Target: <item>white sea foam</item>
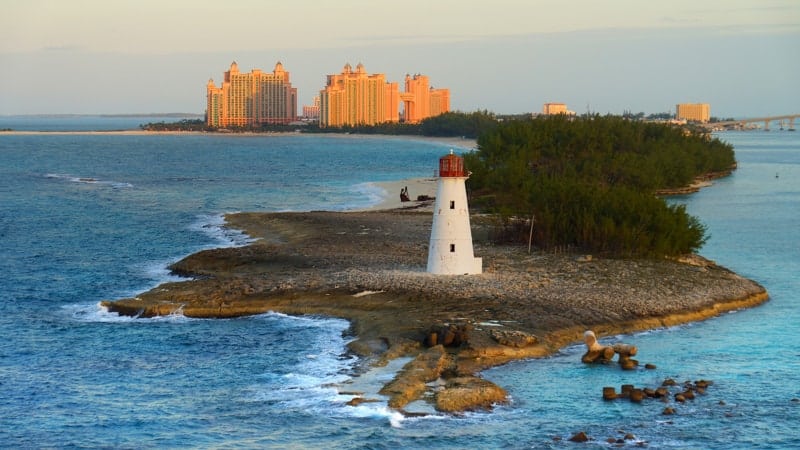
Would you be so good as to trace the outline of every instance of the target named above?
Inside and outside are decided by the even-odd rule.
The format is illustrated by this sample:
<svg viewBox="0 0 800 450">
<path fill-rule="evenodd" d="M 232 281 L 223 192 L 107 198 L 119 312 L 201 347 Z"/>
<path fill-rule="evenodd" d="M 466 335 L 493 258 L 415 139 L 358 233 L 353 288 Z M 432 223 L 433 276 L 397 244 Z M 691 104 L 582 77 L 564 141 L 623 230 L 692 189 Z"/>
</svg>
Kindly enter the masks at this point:
<svg viewBox="0 0 800 450">
<path fill-rule="evenodd" d="M 349 322 L 341 319 L 310 316 L 290 316 L 280 313 L 269 312 L 252 318 L 269 322 L 276 322 L 290 334 L 296 331 L 300 334 L 307 335 L 308 330 L 312 329 L 311 335 L 315 336 L 308 346 L 309 347 L 303 358 L 295 362 L 289 373 L 274 372 L 270 371 L 261 375 L 265 383 L 250 387 L 255 391 L 248 397 L 249 401 L 277 403 L 281 410 L 301 410 L 324 416 L 354 414 L 358 417 L 387 418 L 398 426 L 403 416 L 387 410 L 385 402 L 352 407 L 345 404 L 355 396 L 340 393 L 340 386 L 348 386 L 352 380 L 351 375 L 359 358 L 345 355 L 347 340 L 342 334 L 349 326 Z"/>
<path fill-rule="evenodd" d="M 192 231 L 204 233 L 215 241 L 204 248 L 233 247 L 244 246 L 255 240 L 238 230 L 226 228 L 223 214 L 215 214 L 213 215 L 201 215 L 188 227 Z M 133 264 L 135 271 L 142 274 L 143 278 L 149 281 L 146 286 L 139 288 L 116 293 L 115 296 L 124 297 L 132 297 L 145 290 L 165 283 L 186 281 L 192 278 L 176 275 L 168 267 L 180 257 Z"/>
<path fill-rule="evenodd" d="M 62 306 L 62 310 L 66 312 L 72 319 L 82 322 L 107 323 L 155 322 L 167 322 L 180 323 L 198 319 L 189 318 L 185 316 L 179 311 L 167 316 L 161 316 L 150 318 L 144 318 L 120 315 L 115 312 L 111 312 L 99 302 L 91 304 L 75 304 Z"/>
<path fill-rule="evenodd" d="M 133 184 L 127 182 L 108 180 L 104 180 L 88 176 L 75 176 L 70 174 L 49 173 L 45 174 L 46 178 L 62 180 L 71 182 L 97 186 L 102 187 L 110 187 L 116 189 L 132 188 Z"/>
<path fill-rule="evenodd" d="M 46 175 L 45 173 L 45 178 L 55 179 L 70 180 L 74 177 L 72 176 L 67 174 L 51 173 L 47 173 Z"/>
<path fill-rule="evenodd" d="M 174 261 L 170 259 L 170 260 L 153 261 L 135 265 L 134 267 L 148 279 L 158 285 L 169 282 L 176 282 L 185 281 L 191 278 L 178 276 L 170 270 L 169 265 Z"/>
<path fill-rule="evenodd" d="M 247 245 L 257 240 L 249 236 L 240 230 L 229 228 L 225 226 L 225 221 L 224 214 L 214 214 L 212 215 L 202 215 L 198 216 L 196 221 L 189 226 L 190 230 L 203 233 L 215 241 L 207 247 L 215 247 L 238 247 Z"/>
<path fill-rule="evenodd" d="M 98 302 L 90 304 L 74 304 L 62 306 L 62 310 L 75 320 L 82 322 L 101 322 L 105 323 L 112 322 L 117 322 L 121 323 L 134 321 L 135 317 L 122 316 L 109 310 Z"/>
<path fill-rule="evenodd" d="M 353 186 L 352 189 L 362 200 L 358 205 L 347 205 L 357 208 L 371 207 L 380 204 L 388 198 L 389 194 L 386 190 L 377 184 L 372 182 L 366 182 L 364 183 L 359 183 Z"/>
<path fill-rule="evenodd" d="M 361 405 L 350 407 L 350 413 L 353 417 L 360 418 L 364 418 L 387 419 L 391 427 L 396 428 L 402 428 L 403 422 L 408 419 L 401 413 L 391 409 L 386 405 L 379 403 L 362 403 Z"/>
</svg>

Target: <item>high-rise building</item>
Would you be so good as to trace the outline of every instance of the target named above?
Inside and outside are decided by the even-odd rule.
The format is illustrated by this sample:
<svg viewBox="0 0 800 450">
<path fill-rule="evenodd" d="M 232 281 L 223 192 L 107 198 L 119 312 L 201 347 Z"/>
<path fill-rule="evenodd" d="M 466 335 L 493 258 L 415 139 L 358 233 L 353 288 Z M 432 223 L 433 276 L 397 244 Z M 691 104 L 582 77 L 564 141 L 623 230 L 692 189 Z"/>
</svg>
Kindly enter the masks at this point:
<svg viewBox="0 0 800 450">
<path fill-rule="evenodd" d="M 430 100 L 431 104 L 429 117 L 434 117 L 450 111 L 450 90 L 445 88 L 437 89 L 432 88 L 430 92 Z"/>
<path fill-rule="evenodd" d="M 707 103 L 685 103 L 676 105 L 676 119 L 701 122 L 708 122 L 710 118 L 710 105 Z"/>
<path fill-rule="evenodd" d="M 292 87 L 289 78 L 289 72 L 285 71 L 281 63 L 277 63 L 271 73 L 263 72 L 259 69 L 254 69 L 249 73 L 240 73 L 237 63 L 233 62 L 229 70 L 225 72 L 222 87 L 217 87 L 211 79 L 207 86 L 207 125 L 212 127 L 249 126 L 264 124 L 287 124 L 297 119 L 297 89 Z"/>
<path fill-rule="evenodd" d="M 567 108 L 566 104 L 562 103 L 545 103 L 542 110 L 542 114 L 545 115 L 569 114 L 570 112 Z"/>
<path fill-rule="evenodd" d="M 397 105 L 397 83 L 388 83 L 384 74 L 367 74 L 363 65 L 359 63 L 354 71 L 349 64 L 345 64 L 342 74 L 328 75 L 326 87 L 320 93 L 320 126 L 373 125 L 389 122 L 397 122 L 399 118 L 397 109 L 392 109 L 393 105 Z"/>
<path fill-rule="evenodd" d="M 303 117 L 308 120 L 318 120 L 320 115 L 320 96 L 315 96 L 313 100 L 313 105 L 303 105 Z"/>
<path fill-rule="evenodd" d="M 449 89 L 434 89 L 429 86 L 429 77 L 423 75 L 417 74 L 413 76 L 407 74 L 405 78 L 405 92 L 399 95 L 404 104 L 404 111 L 403 118 L 406 123 L 418 123 L 429 117 L 436 116 L 449 111 Z"/>
<path fill-rule="evenodd" d="M 400 101 L 403 105 L 405 123 L 418 123 L 426 118 L 448 112 L 450 107 L 449 89 L 433 89 L 429 87 L 428 77 L 423 75 L 405 76 L 405 92 L 400 93 L 398 82 L 387 82 L 384 74 L 367 74 L 362 64 L 358 64 L 354 72 L 348 63 L 341 74 L 328 75 L 326 88 L 320 92 L 320 126 L 369 125 L 399 121 Z"/>
</svg>

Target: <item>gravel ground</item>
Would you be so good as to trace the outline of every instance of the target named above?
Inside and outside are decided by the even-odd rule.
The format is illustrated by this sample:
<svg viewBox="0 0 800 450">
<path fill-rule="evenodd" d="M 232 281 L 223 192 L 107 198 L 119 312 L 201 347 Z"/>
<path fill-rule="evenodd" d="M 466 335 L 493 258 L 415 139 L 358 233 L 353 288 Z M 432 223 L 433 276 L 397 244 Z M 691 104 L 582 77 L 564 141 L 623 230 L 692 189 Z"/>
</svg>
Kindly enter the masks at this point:
<svg viewBox="0 0 800 450">
<path fill-rule="evenodd" d="M 476 323 L 493 323 L 555 340 L 552 345 L 563 345 L 565 329 L 571 329 L 569 340 L 579 340 L 583 329 L 623 331 L 703 319 L 726 310 L 763 302 L 766 297 L 763 287 L 707 260 L 695 256 L 693 264 L 664 260 L 628 260 L 600 258 L 574 254 L 527 253 L 525 246 L 496 246 L 485 239 L 492 224 L 487 217 L 472 217 L 475 255 L 483 258 L 484 274 L 466 276 L 437 276 L 425 273 L 431 213 L 414 209 L 376 212 L 239 213 L 227 216 L 229 227 L 243 230 L 258 240 L 248 247 L 207 250 L 188 257 L 172 266 L 176 272 L 198 276 L 196 281 L 165 285 L 143 295 L 135 303 L 139 311 L 157 303 L 159 313 L 179 302 L 185 315 L 231 316 L 271 309 L 326 313 L 354 320 L 364 319 L 377 322 L 377 335 L 418 339 L 432 324 L 467 320 Z M 379 313 L 384 308 L 393 315 L 387 321 L 377 313 L 363 318 L 361 312 Z M 405 331 L 409 323 L 415 324 L 416 334 Z"/>
<path fill-rule="evenodd" d="M 413 362 L 385 387 L 391 407 L 398 408 L 425 395 L 432 381 L 445 378 L 449 386 L 427 394 L 441 411 L 456 411 L 485 407 L 503 398 L 504 390 L 474 375 L 480 370 L 515 359 L 544 356 L 581 339 L 585 330 L 591 329 L 599 336 L 645 330 L 705 319 L 731 310 L 755 306 L 769 299 L 763 287 L 695 254 L 684 261 L 611 259 L 572 254 L 527 253 L 527 247 L 493 245 L 486 239 L 493 225 L 489 217 L 472 216 L 475 255 L 483 259 L 484 273 L 479 275 L 437 276 L 425 272 L 432 215 L 426 206 L 401 210 L 356 212 L 242 213 L 227 216 L 228 226 L 245 232 L 258 240 L 245 247 L 205 250 L 173 264 L 174 272 L 194 277 L 191 281 L 167 283 L 131 299 L 103 302 L 112 311 L 129 315 L 154 316 L 179 312 L 191 317 L 233 317 L 274 311 L 292 314 L 313 314 L 348 318 L 354 338 L 349 349 L 363 357 L 365 370 L 400 356 L 414 356 Z"/>
</svg>

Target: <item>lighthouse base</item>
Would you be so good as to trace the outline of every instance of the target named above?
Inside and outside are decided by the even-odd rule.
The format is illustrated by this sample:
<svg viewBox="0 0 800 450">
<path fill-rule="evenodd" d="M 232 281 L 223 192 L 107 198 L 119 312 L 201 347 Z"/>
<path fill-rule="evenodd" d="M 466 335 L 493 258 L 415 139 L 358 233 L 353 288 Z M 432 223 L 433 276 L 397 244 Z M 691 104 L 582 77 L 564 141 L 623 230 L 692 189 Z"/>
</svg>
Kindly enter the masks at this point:
<svg viewBox="0 0 800 450">
<path fill-rule="evenodd" d="M 482 258 L 478 257 L 468 258 L 459 257 L 455 258 L 448 255 L 438 255 L 433 254 L 429 256 L 426 272 L 439 275 L 469 275 L 482 273 Z"/>
</svg>

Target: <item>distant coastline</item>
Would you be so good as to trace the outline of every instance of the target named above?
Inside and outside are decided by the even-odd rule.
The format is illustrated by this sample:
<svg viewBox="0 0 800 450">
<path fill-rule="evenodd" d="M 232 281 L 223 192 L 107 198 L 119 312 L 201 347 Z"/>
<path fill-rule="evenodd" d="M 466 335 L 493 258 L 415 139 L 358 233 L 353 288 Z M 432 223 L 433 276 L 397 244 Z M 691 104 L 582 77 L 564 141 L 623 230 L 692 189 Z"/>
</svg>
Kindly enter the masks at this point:
<svg viewBox="0 0 800 450">
<path fill-rule="evenodd" d="M 130 129 L 123 130 L 65 131 L 55 130 L 51 131 L 41 130 L 36 131 L 30 130 L 0 130 L 0 136 L 41 135 L 70 135 L 81 136 L 96 135 L 119 136 L 155 136 L 159 135 L 178 136 L 205 136 L 240 137 L 274 137 L 297 136 L 316 136 L 343 139 L 377 139 L 434 142 L 451 146 L 455 148 L 470 150 L 477 147 L 477 140 L 468 138 L 456 137 L 439 137 L 416 135 L 359 134 L 355 133 L 341 133 L 307 134 L 299 132 L 253 132 L 227 133 L 192 131 L 153 131 Z"/>
<path fill-rule="evenodd" d="M 88 117 L 117 118 L 159 117 L 168 118 L 203 118 L 205 114 L 172 112 L 174 113 L 124 113 L 102 114 L 63 113 L 46 113 L 24 114 L 1 114 L 0 118 L 12 118 L 17 117 L 22 118 L 26 117 L 35 118 L 65 118 Z"/>
</svg>

